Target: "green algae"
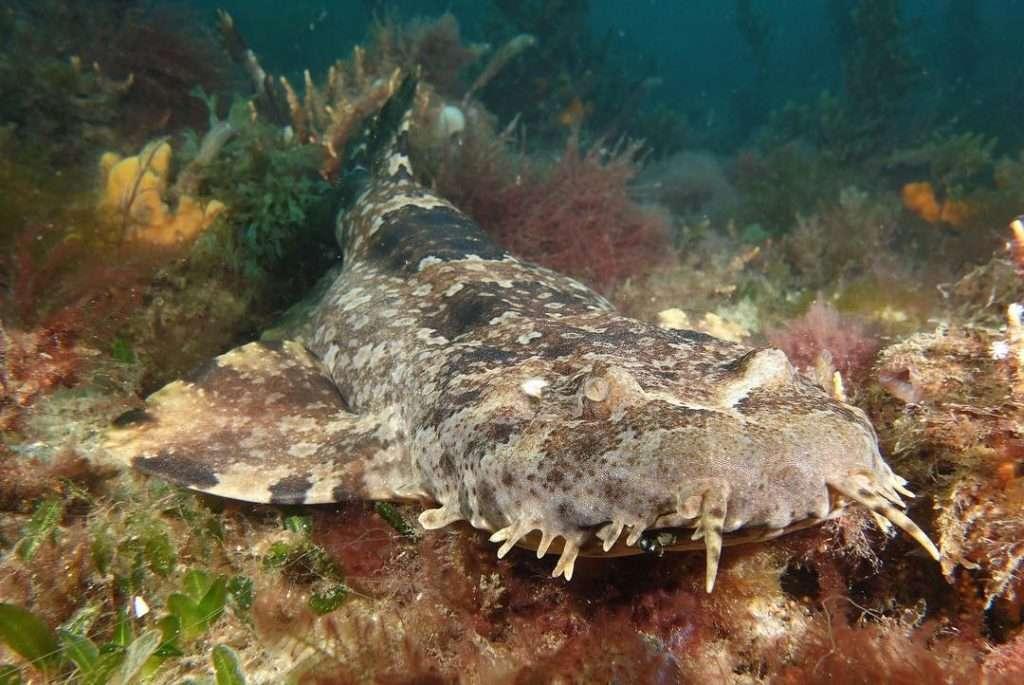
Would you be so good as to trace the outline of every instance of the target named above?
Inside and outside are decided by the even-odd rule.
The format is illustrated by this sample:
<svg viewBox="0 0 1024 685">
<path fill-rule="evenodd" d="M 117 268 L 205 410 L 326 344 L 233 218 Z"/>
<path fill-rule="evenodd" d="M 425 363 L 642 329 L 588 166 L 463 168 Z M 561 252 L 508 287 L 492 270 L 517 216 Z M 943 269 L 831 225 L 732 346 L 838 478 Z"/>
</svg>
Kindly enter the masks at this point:
<svg viewBox="0 0 1024 685">
<path fill-rule="evenodd" d="M 218 645 L 211 651 L 211 661 L 215 670 L 216 685 L 245 685 L 246 679 L 240 664 L 238 654 L 232 649 L 226 645 Z"/>
<path fill-rule="evenodd" d="M 373 503 L 374 511 L 402 536 L 407 538 L 411 538 L 415 536 L 415 532 L 413 528 L 402 516 L 394 506 L 386 502 L 382 502 L 378 501 Z"/>
<path fill-rule="evenodd" d="M 56 498 L 47 498 L 38 503 L 32 516 L 24 530 L 24 536 L 15 547 L 15 551 L 19 558 L 27 562 L 33 559 L 41 544 L 48 539 L 56 542 L 57 529 L 64 512 L 65 503 L 61 500 Z"/>
<path fill-rule="evenodd" d="M 56 669 L 60 662 L 60 650 L 55 632 L 44 621 L 28 610 L 13 604 L 1 603 L 0 608 L 0 638 L 12 650 L 44 673 Z"/>
<path fill-rule="evenodd" d="M 322 161 L 322 148 L 295 144 L 285 140 L 278 128 L 250 119 L 247 101 L 239 100 L 233 104 L 228 120 L 239 133 L 225 145 L 223 151 L 203 169 L 203 193 L 228 205 L 228 222 L 233 228 L 237 248 L 243 256 L 237 267 L 244 273 L 257 276 L 267 272 L 296 277 L 324 245 L 331 246 L 333 239 L 330 222 L 310 221 L 311 215 L 325 197 L 329 186 L 317 173 Z"/>
</svg>

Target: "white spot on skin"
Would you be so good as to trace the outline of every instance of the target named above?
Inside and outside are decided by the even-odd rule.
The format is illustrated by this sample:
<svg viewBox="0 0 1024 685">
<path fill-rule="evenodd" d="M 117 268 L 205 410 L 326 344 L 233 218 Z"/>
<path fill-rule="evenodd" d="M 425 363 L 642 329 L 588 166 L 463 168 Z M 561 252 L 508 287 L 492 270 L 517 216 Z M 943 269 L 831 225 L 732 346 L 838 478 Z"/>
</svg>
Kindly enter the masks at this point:
<svg viewBox="0 0 1024 685">
<path fill-rule="evenodd" d="M 351 310 L 361 306 L 371 301 L 373 298 L 371 294 L 367 293 L 367 294 L 352 298 L 347 300 L 341 309 L 345 312 L 351 311 Z"/>
<path fill-rule="evenodd" d="M 413 290 L 412 294 L 417 297 L 422 297 L 426 296 L 430 294 L 432 290 L 432 286 L 429 284 L 423 284 Z"/>
<path fill-rule="evenodd" d="M 432 256 L 428 256 L 421 259 L 418 265 L 417 270 L 422 271 L 426 268 L 434 264 L 442 263 L 442 260 L 436 257 Z"/>
<path fill-rule="evenodd" d="M 436 334 L 436 330 L 429 328 L 421 328 L 417 330 L 416 338 L 428 344 L 435 345 L 441 345 L 446 344 L 449 342 L 447 338 Z"/>
<path fill-rule="evenodd" d="M 509 320 L 511 320 L 519 317 L 522 315 L 520 313 L 512 310 L 507 310 L 499 316 L 492 319 L 487 323 L 492 326 L 497 325 Z"/>
<path fill-rule="evenodd" d="M 533 377 L 525 380 L 521 383 L 520 388 L 524 394 L 530 397 L 538 399 L 542 397 L 543 390 L 549 385 L 549 382 L 542 378 L 538 377 Z"/>
<path fill-rule="evenodd" d="M 362 345 L 359 349 L 353 359 L 352 363 L 352 367 L 357 370 L 363 368 L 369 360 L 372 353 L 372 345 Z"/>
<path fill-rule="evenodd" d="M 332 344 L 329 348 L 327 352 L 324 356 L 324 362 L 327 367 L 331 368 L 333 367 L 339 352 L 339 348 L 336 344 Z"/>
<path fill-rule="evenodd" d="M 313 442 L 298 442 L 289 446 L 287 452 L 289 456 L 296 458 L 307 458 L 315 454 L 319 448 L 320 444 Z"/>
<path fill-rule="evenodd" d="M 457 212 L 451 204 L 437 197 L 422 197 L 399 192 L 388 197 L 386 201 L 371 208 L 376 215 L 368 230 L 368 235 L 372 236 L 380 229 L 387 218 L 390 214 L 403 208 L 409 206 L 425 209 L 446 208 Z M 414 189 L 415 185 L 409 188 Z"/>
<path fill-rule="evenodd" d="M 542 333 L 535 331 L 531 331 L 518 336 L 517 341 L 521 344 L 528 344 L 532 340 L 542 337 Z"/>
<path fill-rule="evenodd" d="M 450 297 L 454 295 L 463 289 L 464 285 L 460 282 L 458 282 L 449 287 L 444 293 L 444 297 Z"/>
<path fill-rule="evenodd" d="M 388 174 L 393 176 L 404 170 L 406 174 L 411 175 L 409 160 L 403 155 L 393 155 L 388 161 Z"/>
</svg>

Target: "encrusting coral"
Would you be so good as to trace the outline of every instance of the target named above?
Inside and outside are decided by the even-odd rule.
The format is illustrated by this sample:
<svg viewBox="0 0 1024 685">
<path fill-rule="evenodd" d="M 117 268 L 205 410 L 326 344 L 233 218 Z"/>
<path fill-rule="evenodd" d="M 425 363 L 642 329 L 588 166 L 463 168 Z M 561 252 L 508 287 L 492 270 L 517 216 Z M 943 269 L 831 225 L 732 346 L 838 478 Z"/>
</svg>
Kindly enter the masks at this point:
<svg viewBox="0 0 1024 685">
<path fill-rule="evenodd" d="M 194 238 L 211 224 L 226 207 L 216 199 L 203 203 L 189 194 L 181 194 L 172 208 L 168 196 L 172 148 L 166 140 L 156 140 L 146 145 L 137 155 L 124 157 L 112 152 L 105 153 L 100 160 L 104 188 L 99 203 L 99 208 L 119 224 L 124 238 L 164 246 L 180 245 Z"/>
</svg>

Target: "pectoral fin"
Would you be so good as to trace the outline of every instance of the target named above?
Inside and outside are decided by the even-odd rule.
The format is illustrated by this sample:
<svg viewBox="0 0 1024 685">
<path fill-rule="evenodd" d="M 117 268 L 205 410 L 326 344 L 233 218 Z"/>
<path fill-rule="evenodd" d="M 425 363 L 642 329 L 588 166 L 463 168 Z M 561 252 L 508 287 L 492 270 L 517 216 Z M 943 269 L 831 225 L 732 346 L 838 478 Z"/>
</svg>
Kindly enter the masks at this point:
<svg viewBox="0 0 1024 685">
<path fill-rule="evenodd" d="M 402 496 L 400 490 L 413 480 L 407 455 L 401 444 L 401 429 L 393 415 L 361 416 L 352 414 L 322 364 L 299 343 L 288 341 L 281 343 L 251 343 L 217 357 L 186 378 L 171 383 L 147 398 L 147 407 L 121 415 L 106 436 L 105 447 L 117 459 L 143 471 L 191 489 L 244 501 L 288 504 L 333 502 L 353 498 L 386 499 Z"/>
</svg>

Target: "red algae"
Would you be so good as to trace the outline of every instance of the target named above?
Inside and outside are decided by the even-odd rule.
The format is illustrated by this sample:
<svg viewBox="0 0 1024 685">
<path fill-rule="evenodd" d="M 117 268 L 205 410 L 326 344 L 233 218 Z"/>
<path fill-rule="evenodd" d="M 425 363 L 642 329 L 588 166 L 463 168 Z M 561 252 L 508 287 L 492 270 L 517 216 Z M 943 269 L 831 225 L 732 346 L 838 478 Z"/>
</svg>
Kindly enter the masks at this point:
<svg viewBox="0 0 1024 685">
<path fill-rule="evenodd" d="M 814 301 L 803 316 L 789 322 L 784 327 L 767 332 L 768 338 L 772 345 L 783 350 L 795 366 L 802 370 L 814 369 L 821 355 L 828 354 L 833 368 L 841 372 L 844 377 L 859 377 L 868 370 L 879 348 L 879 343 L 858 320 L 841 315 L 833 306 L 819 301 Z"/>
<path fill-rule="evenodd" d="M 437 182 L 441 192 L 476 220 L 497 242 L 518 256 L 584 280 L 604 294 L 627 279 L 645 273 L 671 254 L 669 220 L 657 211 L 641 207 L 629 197 L 629 184 L 638 171 L 634 160 L 639 150 L 630 144 L 607 150 L 598 145 L 583 151 L 575 139 L 570 138 L 559 161 L 549 168 L 508 156 L 500 139 L 473 138 L 486 133 L 471 134 L 443 166 Z"/>
<path fill-rule="evenodd" d="M 1009 685 L 1024 681 L 1024 634 L 1021 634 L 1011 641 L 992 650 L 984 659 L 982 668 L 984 676 L 982 681 L 987 685 Z"/>
<path fill-rule="evenodd" d="M 351 502 L 344 505 L 339 513 L 319 513 L 314 519 L 314 531 L 313 542 L 321 546 L 344 570 L 347 581 L 360 587 L 385 573 L 390 560 L 402 550 L 402 538 L 397 532 L 372 511 L 372 507 L 362 502 Z"/>
<path fill-rule="evenodd" d="M 850 626 L 843 618 L 829 616 L 821 631 L 811 634 L 797 655 L 794 664 L 782 667 L 772 682 L 784 685 L 801 685 L 819 683 L 837 685 L 856 685 L 879 682 L 901 685 L 916 685 L 920 683 L 957 683 L 978 682 L 979 667 L 971 656 L 973 647 L 950 636 L 941 636 L 937 630 L 921 628 L 909 632 L 894 624 L 872 624 L 861 627 Z"/>
<path fill-rule="evenodd" d="M 0 397 L 0 424 L 6 429 L 14 428 L 21 412 L 42 396 L 58 388 L 73 386 L 97 350 L 109 346 L 126 329 L 129 316 L 135 313 L 142 303 L 142 290 L 157 265 L 170 258 L 164 251 L 137 251 L 108 246 L 105 251 L 74 236 L 57 235 L 57 229 L 32 226 L 22 232 L 2 270 L 10 285 L 0 300 L 3 325 L 0 329 L 0 379 L 3 393 Z"/>
</svg>

